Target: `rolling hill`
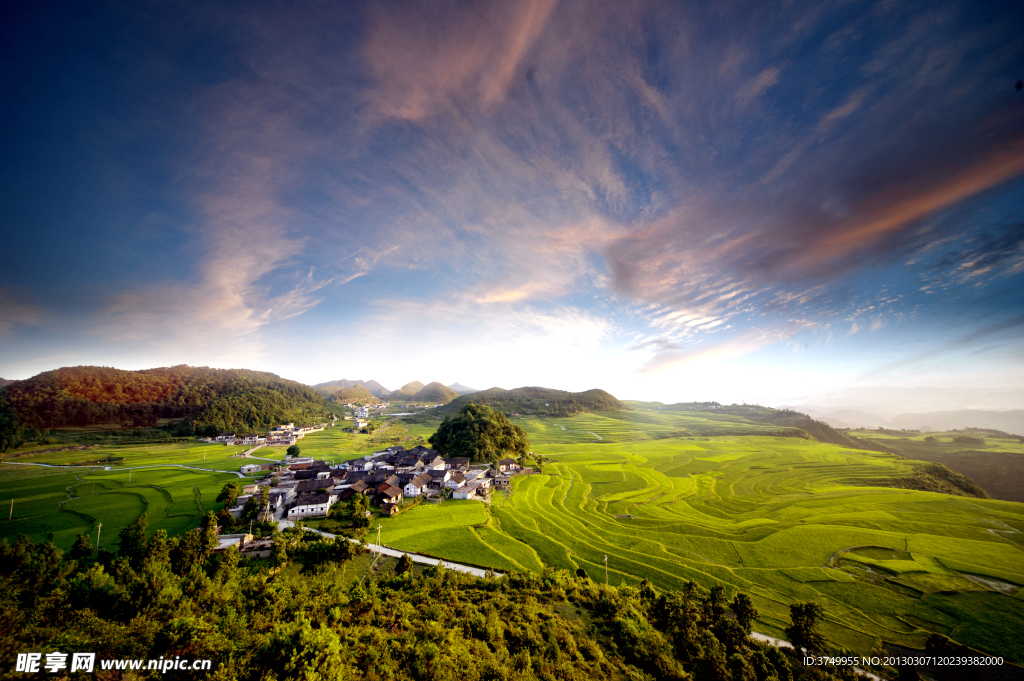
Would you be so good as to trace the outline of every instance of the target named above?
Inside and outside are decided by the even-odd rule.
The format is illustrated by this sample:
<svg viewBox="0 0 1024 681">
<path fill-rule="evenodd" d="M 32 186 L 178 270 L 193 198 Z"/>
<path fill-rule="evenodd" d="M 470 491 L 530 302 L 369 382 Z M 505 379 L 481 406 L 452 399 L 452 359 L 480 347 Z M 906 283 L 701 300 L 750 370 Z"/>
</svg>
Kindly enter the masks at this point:
<svg viewBox="0 0 1024 681">
<path fill-rule="evenodd" d="M 468 387 L 457 382 L 455 382 L 447 387 L 460 395 L 464 395 L 479 392 L 481 392 L 477 389 Z"/>
<path fill-rule="evenodd" d="M 322 391 L 326 394 L 332 394 L 337 391 L 331 390 L 333 388 L 343 389 L 361 386 L 372 394 L 377 397 L 384 397 L 391 392 L 375 380 L 364 381 L 360 380 L 339 379 L 314 385 L 313 387 Z"/>
<path fill-rule="evenodd" d="M 432 382 L 412 395 L 409 399 L 418 402 L 429 402 L 442 404 L 446 404 L 459 397 L 458 393 L 438 382 Z"/>
<path fill-rule="evenodd" d="M 424 388 L 424 384 L 418 381 L 414 381 L 404 385 L 400 388 L 390 393 L 388 397 L 393 400 L 408 400 L 412 399 L 412 396 Z"/>
<path fill-rule="evenodd" d="M 375 403 L 380 399 L 360 383 L 352 387 L 340 387 L 320 388 L 319 390 L 328 395 L 328 399 L 333 402 L 340 403 Z"/>
<path fill-rule="evenodd" d="M 0 378 L 0 387 L 2 387 L 10 384 L 16 382 L 13 380 L 11 380 Z"/>
<path fill-rule="evenodd" d="M 578 393 L 540 387 L 523 387 L 510 390 L 495 387 L 459 397 L 436 411 L 442 414 L 455 414 L 467 403 L 485 404 L 508 415 L 532 413 L 553 416 L 566 416 L 593 411 L 608 410 L 623 410 L 629 408 L 605 390 L 594 389 Z"/>
<path fill-rule="evenodd" d="M 160 420 L 184 420 L 189 434 L 215 428 L 253 430 L 275 419 L 300 421 L 323 416 L 328 407 L 322 395 L 309 386 L 268 373 L 241 369 L 226 370 L 179 365 L 170 367 L 133 371 L 91 366 L 67 367 L 44 373 L 0 388 L 0 412 L 7 414 L 0 422 L 7 435 L 1 440 L 13 442 L 21 428 L 59 428 L 101 425 L 110 428 L 156 426 Z M 235 399 L 229 404 L 222 401 L 228 398 Z"/>
</svg>

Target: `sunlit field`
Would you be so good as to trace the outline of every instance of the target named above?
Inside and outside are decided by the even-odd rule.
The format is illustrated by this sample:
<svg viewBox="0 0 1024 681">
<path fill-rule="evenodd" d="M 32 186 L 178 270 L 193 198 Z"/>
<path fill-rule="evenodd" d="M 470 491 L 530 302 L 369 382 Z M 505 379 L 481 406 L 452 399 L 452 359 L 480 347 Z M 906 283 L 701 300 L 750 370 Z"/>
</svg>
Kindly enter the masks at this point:
<svg viewBox="0 0 1024 681">
<path fill-rule="evenodd" d="M 546 457 L 542 474 L 515 477 L 511 494 L 494 493 L 492 505 L 474 501 L 424 503 L 397 516 L 373 521 L 385 545 L 497 570 L 542 571 L 546 565 L 585 570 L 594 580 L 604 581 L 606 555 L 610 584 L 634 584 L 645 578 L 661 588 L 678 589 L 690 578 L 706 587 L 719 583 L 750 594 L 760 611 L 759 632 L 780 635 L 788 622 L 788 604 L 812 599 L 826 607 L 824 631 L 831 641 L 865 654 L 879 641 L 920 648 L 930 633 L 942 633 L 976 649 L 1024 662 L 1020 631 L 1024 630 L 1024 504 L 885 487 L 883 480 L 911 475 L 918 461 L 772 434 L 780 429 L 722 415 L 641 408 L 630 412 L 587 414 L 562 419 L 526 417 L 513 419 L 527 431 L 534 451 Z M 68 549 L 79 531 L 94 534 L 102 522 L 101 546 L 111 547 L 120 528 L 147 512 L 151 528 L 178 533 L 197 525 L 226 481 L 237 478 L 238 466 L 258 460 L 231 457 L 242 448 L 195 444 L 147 444 L 17 456 L 17 463 L 71 464 L 111 459 L 89 467 L 0 465 L 0 536 L 12 540 L 20 532 Z M 301 453 L 337 463 L 386 446 L 380 439 L 335 428 L 300 440 Z M 411 447 L 430 435 L 431 423 L 413 423 L 400 443 Z M 254 456 L 280 460 L 283 448 L 260 448 Z M 986 446 L 1009 448 L 1013 443 L 994 442 Z M 6 517 L 13 498 L 13 519 Z"/>
<path fill-rule="evenodd" d="M 751 435 L 649 439 L 641 428 L 647 418 L 653 434 L 674 427 L 709 428 L 698 416 L 639 411 L 625 414 L 590 414 L 564 419 L 521 419 L 537 452 L 553 459 L 540 475 L 517 477 L 509 497 L 497 493 L 490 518 L 470 530 L 490 547 L 529 569 L 534 555 L 543 563 L 571 569 L 584 568 L 594 580 L 605 580 L 604 555 L 608 556 L 608 580 L 615 585 L 646 579 L 663 588 L 678 588 L 690 578 L 707 587 L 718 582 L 750 594 L 761 612 L 758 630 L 779 635 L 788 623 L 788 604 L 812 599 L 825 605 L 828 620 L 823 630 L 835 642 L 865 653 L 879 640 L 920 648 L 930 633 L 942 633 L 974 648 L 1024 661 L 1020 632 L 1024 626 L 1024 602 L 1019 586 L 1024 583 L 1024 505 L 871 485 L 881 479 L 908 475 L 919 462 L 799 439 Z M 421 507 L 399 517 L 406 528 L 434 511 Z M 397 535 L 391 544 L 413 550 L 413 540 Z M 739 433 L 754 427 L 736 423 L 727 425 Z M 421 527 L 436 534 L 436 524 L 431 520 Z"/>
</svg>

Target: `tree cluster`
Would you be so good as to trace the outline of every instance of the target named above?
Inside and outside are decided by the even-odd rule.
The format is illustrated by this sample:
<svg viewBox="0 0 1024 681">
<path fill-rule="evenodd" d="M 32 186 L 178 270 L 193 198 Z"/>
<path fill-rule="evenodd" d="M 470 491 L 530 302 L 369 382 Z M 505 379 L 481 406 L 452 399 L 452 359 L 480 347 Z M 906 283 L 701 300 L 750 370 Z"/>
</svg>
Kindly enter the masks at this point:
<svg viewBox="0 0 1024 681">
<path fill-rule="evenodd" d="M 446 417 L 437 430 L 428 440 L 431 445 L 447 457 L 466 457 L 475 462 L 497 460 L 504 457 L 520 457 L 528 454 L 529 444 L 525 432 L 518 426 L 512 423 L 501 413 L 485 405 L 479 405 L 471 402 L 462 407 L 458 415 Z"/>
</svg>

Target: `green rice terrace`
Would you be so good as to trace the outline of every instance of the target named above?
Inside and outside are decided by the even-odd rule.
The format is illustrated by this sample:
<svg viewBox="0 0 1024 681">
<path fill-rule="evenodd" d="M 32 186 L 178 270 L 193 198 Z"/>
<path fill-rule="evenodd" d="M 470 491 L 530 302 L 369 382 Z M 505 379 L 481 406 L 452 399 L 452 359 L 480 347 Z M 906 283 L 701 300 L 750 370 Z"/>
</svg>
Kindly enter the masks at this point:
<svg viewBox="0 0 1024 681">
<path fill-rule="evenodd" d="M 632 410 L 582 414 L 568 418 L 524 417 L 512 419 L 527 431 L 534 452 L 544 455 L 543 473 L 514 477 L 510 494 L 493 493 L 491 505 L 469 500 L 424 503 L 394 517 L 378 519 L 384 544 L 483 567 L 539 572 L 547 565 L 584 570 L 596 581 L 605 581 L 605 555 L 611 584 L 634 584 L 646 578 L 661 588 L 680 588 L 686 579 L 748 593 L 761 613 L 755 630 L 779 637 L 788 623 L 789 603 L 814 600 L 826 608 L 825 635 L 836 644 L 865 655 L 879 642 L 921 649 L 930 633 L 941 633 L 977 650 L 1024 664 L 1024 504 L 900 488 L 891 481 L 911 479 L 924 463 L 884 452 L 860 450 L 781 434 L 787 429 L 729 414 L 663 410 L 654 405 L 631 402 Z M 0 465 L 0 509 L 14 499 L 13 520 L 0 511 L 0 536 L 11 540 L 20 532 L 68 549 L 79 531 L 93 533 L 102 521 L 103 546 L 111 547 L 119 529 L 147 511 L 150 531 L 181 532 L 197 524 L 222 487 L 248 459 L 232 458 L 233 447 L 173 443 L 103 446 L 81 451 L 19 451 Z M 302 453 L 329 460 L 351 459 L 383 445 L 372 437 L 329 429 L 301 440 Z M 412 445 L 429 435 L 437 424 L 418 416 L 401 438 Z M 262 448 L 255 455 L 280 460 L 283 450 Z M 16 465 L 6 462 L 54 464 L 57 468 Z M 90 468 L 63 467 L 96 461 Z"/>
<path fill-rule="evenodd" d="M 605 554 L 611 584 L 635 583 L 645 578 L 664 588 L 680 588 L 690 578 L 706 586 L 721 583 L 750 594 L 761 613 L 758 631 L 779 636 L 788 622 L 788 604 L 814 599 L 826 608 L 825 634 L 834 642 L 863 654 L 879 641 L 921 649 L 930 633 L 942 633 L 978 650 L 1024 663 L 1024 592 L 1024 504 L 880 486 L 888 479 L 911 477 L 921 463 L 885 453 L 858 450 L 791 437 L 756 435 L 776 428 L 710 414 L 676 413 L 640 408 L 632 412 L 587 414 L 565 419 L 516 419 L 527 431 L 535 451 L 551 459 L 540 475 L 515 477 L 509 497 L 498 495 L 489 510 L 469 501 L 422 506 L 382 522 L 382 539 L 390 545 L 500 569 L 538 570 L 544 564 L 587 571 L 593 579 L 603 582 Z"/>
</svg>

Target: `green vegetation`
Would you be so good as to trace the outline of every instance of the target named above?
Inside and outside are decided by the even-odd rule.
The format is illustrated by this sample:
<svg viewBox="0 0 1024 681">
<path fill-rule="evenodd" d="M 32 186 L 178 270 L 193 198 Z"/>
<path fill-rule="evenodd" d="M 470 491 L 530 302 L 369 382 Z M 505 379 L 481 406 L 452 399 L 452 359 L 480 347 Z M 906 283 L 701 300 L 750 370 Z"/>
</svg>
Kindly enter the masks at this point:
<svg viewBox="0 0 1024 681">
<path fill-rule="evenodd" d="M 817 602 L 825 608 L 819 631 L 829 640 L 864 655 L 881 642 L 922 649 L 931 634 L 947 635 L 964 645 L 1024 663 L 1024 646 L 1014 634 L 1024 623 L 1024 606 L 1019 588 L 1024 582 L 1024 509 L 1019 504 L 923 491 L 877 487 L 877 479 L 913 479 L 922 463 L 879 452 L 856 450 L 797 437 L 766 436 L 779 427 L 733 416 L 636 406 L 634 411 L 584 414 L 565 419 L 516 418 L 528 434 L 534 450 L 547 458 L 543 475 L 516 477 L 509 497 L 497 495 L 489 515 L 439 541 L 450 544 L 453 553 L 431 552 L 454 559 L 461 547 L 476 547 L 476 536 L 492 551 L 529 570 L 532 560 L 604 579 L 603 555 L 608 555 L 611 584 L 636 584 L 645 579 L 662 588 L 679 590 L 690 578 L 707 588 L 721 582 L 729 593 L 748 592 L 759 613 L 756 630 L 783 637 L 792 603 Z M 440 528 L 431 515 L 441 507 L 420 506 L 394 519 L 411 528 L 421 521 Z M 423 539 L 385 534 L 388 545 L 414 550 Z M 882 547 L 889 559 L 855 556 L 844 550 L 868 546 Z M 982 595 L 985 608 L 973 609 Z M 473 555 L 491 555 L 478 547 Z"/>
<path fill-rule="evenodd" d="M 499 579 L 481 579 L 435 567 L 418 569 L 408 561 L 378 563 L 353 544 L 291 529 L 276 536 L 273 558 L 246 562 L 235 548 L 215 555 L 216 540 L 212 513 L 201 526 L 176 539 L 159 532 L 147 539 L 145 518 L 120 532 L 120 553 L 100 551 L 94 560 L 82 541 L 77 558 L 70 558 L 50 543 L 35 544 L 20 536 L 13 546 L 0 541 L 0 649 L 9 659 L 21 651 L 95 652 L 98 659 L 210 659 L 212 678 L 256 680 L 430 679 L 530 679 L 683 681 L 694 677 L 733 680 L 775 679 L 793 681 L 852 678 L 850 668 L 803 667 L 792 653 L 754 641 L 740 619 L 727 618 L 724 591 L 719 587 L 705 595 L 691 582 L 680 592 L 659 592 L 646 582 L 637 587 L 607 587 L 564 571 L 547 570 L 541 575 L 518 573 Z M 144 671 L 145 678 L 194 679 L 194 671 Z M 729 608 L 752 619 L 756 615 L 738 595 Z M 828 652 L 810 630 L 816 651 Z"/>
<path fill-rule="evenodd" d="M 71 367 L 43 373 L 29 379 L 13 383 L 0 389 L 0 452 L 15 447 L 25 438 L 25 429 L 46 429 L 102 425 L 107 430 L 125 427 L 153 427 L 184 419 L 175 429 L 180 435 L 212 434 L 222 430 L 252 430 L 285 420 L 308 424 L 322 419 L 330 406 L 315 389 L 265 372 L 196 368 L 182 366 L 136 371 L 127 371 L 103 367 Z"/>
<path fill-rule="evenodd" d="M 626 408 L 618 399 L 603 390 L 595 389 L 577 393 L 538 387 L 524 387 L 511 390 L 493 388 L 459 397 L 437 411 L 443 414 L 453 414 L 458 412 L 469 403 L 488 406 L 509 416 L 532 414 L 555 416 L 569 416 L 574 414 L 605 410 L 617 410 Z"/>
<path fill-rule="evenodd" d="M 529 442 L 523 429 L 512 423 L 502 414 L 485 405 L 478 405 L 470 402 L 464 405 L 457 415 L 445 418 L 438 428 L 436 433 L 429 438 L 429 443 L 447 457 L 468 457 L 472 462 L 493 461 L 506 457 L 517 457 L 526 455 L 529 450 Z"/>
<path fill-rule="evenodd" d="M 379 399 L 364 386 L 358 385 L 348 387 L 339 387 L 333 386 L 317 389 L 329 396 L 330 401 L 343 404 L 363 404 L 376 403 Z"/>
<path fill-rule="evenodd" d="M 400 388 L 391 392 L 388 396 L 389 400 L 396 401 L 410 400 L 414 394 L 426 387 L 420 381 L 414 381 L 404 385 Z"/>
<path fill-rule="evenodd" d="M 932 464 L 914 467 L 912 477 L 884 478 L 875 482 L 882 486 L 912 489 L 981 498 L 989 498 L 984 490 L 967 477 L 952 471 L 940 464 Z"/>
<path fill-rule="evenodd" d="M 603 583 L 605 554 L 612 586 L 639 586 L 644 579 L 664 591 L 683 591 L 690 579 L 706 590 L 722 584 L 727 600 L 745 592 L 758 613 L 753 627 L 761 632 L 784 637 L 794 603 L 818 603 L 825 611 L 816 629 L 830 642 L 865 655 L 881 642 L 922 649 L 932 635 L 943 635 L 960 644 L 1022 662 L 1024 509 L 1016 503 L 877 485 L 879 480 L 913 479 L 923 462 L 878 451 L 866 451 L 810 440 L 792 428 L 709 411 L 673 410 L 633 403 L 633 409 L 580 414 L 562 420 L 535 415 L 512 418 L 544 458 L 543 474 L 513 478 L 512 494 L 494 493 L 492 505 L 468 500 L 419 505 L 391 518 L 372 518 L 371 530 L 381 524 L 384 544 L 484 567 L 542 575 L 547 567 L 563 568 Z M 16 461 L 67 464 L 110 459 L 113 470 L 0 465 L 0 535 L 12 542 L 21 533 L 70 551 L 83 533 L 94 542 L 98 523 L 103 522 L 100 548 L 111 549 L 120 531 L 148 512 L 148 534 L 163 528 L 172 538 L 200 525 L 205 513 L 221 509 L 216 500 L 245 459 L 233 457 L 239 447 L 126 441 L 85 450 L 20 450 Z M 302 439 L 302 454 L 337 462 L 381 448 L 375 437 L 330 428 Z M 437 423 L 402 420 L 407 446 L 431 434 Z M 884 435 L 889 448 L 927 446 L 921 434 Z M 255 455 L 280 461 L 284 448 L 262 448 Z M 354 535 L 361 533 L 346 517 L 328 519 Z M 1008 448 L 1009 443 L 987 435 L 985 448 Z M 949 435 L 937 434 L 938 447 L 955 447 Z M 2 512 L 14 497 L 13 521 Z"/>
<path fill-rule="evenodd" d="M 965 431 L 954 431 L 939 433 L 923 433 L 915 431 L 872 430 L 850 431 L 850 435 L 875 447 L 912 459 L 940 464 L 969 478 L 993 498 L 1010 501 L 1024 502 L 1024 487 L 1019 482 L 1024 476 L 1024 450 L 1018 436 L 989 429 L 969 429 Z"/>
<path fill-rule="evenodd" d="M 432 382 L 422 388 L 406 399 L 413 402 L 420 402 L 446 404 L 459 397 L 458 393 L 438 382 Z"/>
</svg>

